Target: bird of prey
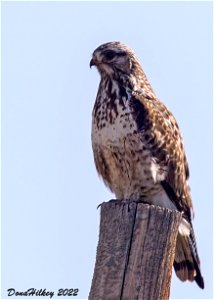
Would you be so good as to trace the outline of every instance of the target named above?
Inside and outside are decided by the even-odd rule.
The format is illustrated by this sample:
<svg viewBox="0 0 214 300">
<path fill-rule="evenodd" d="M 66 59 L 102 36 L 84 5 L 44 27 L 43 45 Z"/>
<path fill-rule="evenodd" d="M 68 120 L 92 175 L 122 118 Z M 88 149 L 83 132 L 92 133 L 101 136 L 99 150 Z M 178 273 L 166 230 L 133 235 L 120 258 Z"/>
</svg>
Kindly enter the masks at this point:
<svg viewBox="0 0 214 300">
<path fill-rule="evenodd" d="M 171 209 L 176 209 L 182 213 L 182 220 L 178 232 L 174 262 L 174 268 L 177 275 L 182 281 L 196 281 L 200 288 L 204 289 L 204 281 L 200 269 L 200 264 L 192 222 L 193 206 L 188 182 L 189 170 L 182 139 L 178 125 L 173 115 L 161 101 L 156 96 L 134 52 L 127 46 L 119 42 L 108 42 L 95 49 L 90 62 L 90 67 L 95 65 L 99 71 L 101 79 L 92 115 L 92 146 L 96 168 L 106 184 L 115 195 L 118 200 L 125 199 L 135 200 L 160 206 Z"/>
</svg>

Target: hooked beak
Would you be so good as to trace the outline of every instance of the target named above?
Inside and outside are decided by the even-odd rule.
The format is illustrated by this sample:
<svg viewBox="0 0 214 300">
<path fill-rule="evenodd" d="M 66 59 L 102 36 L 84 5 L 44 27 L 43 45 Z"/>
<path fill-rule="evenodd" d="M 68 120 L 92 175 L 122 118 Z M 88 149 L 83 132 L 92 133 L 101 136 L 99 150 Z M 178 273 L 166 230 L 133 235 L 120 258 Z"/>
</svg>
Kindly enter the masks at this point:
<svg viewBox="0 0 214 300">
<path fill-rule="evenodd" d="M 96 65 L 93 59 L 93 57 L 90 62 L 90 69 L 91 67 Z"/>
</svg>

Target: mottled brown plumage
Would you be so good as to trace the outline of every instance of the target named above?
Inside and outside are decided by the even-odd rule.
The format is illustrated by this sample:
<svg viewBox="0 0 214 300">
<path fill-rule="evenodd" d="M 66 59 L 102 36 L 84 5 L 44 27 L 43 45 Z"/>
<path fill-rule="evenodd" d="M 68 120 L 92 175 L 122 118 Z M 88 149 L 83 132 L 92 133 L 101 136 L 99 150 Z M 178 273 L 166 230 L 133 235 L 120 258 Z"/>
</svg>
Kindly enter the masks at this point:
<svg viewBox="0 0 214 300">
<path fill-rule="evenodd" d="M 204 288 L 203 278 L 200 271 L 200 264 L 191 220 L 192 202 L 188 182 L 189 172 L 188 165 L 179 128 L 175 119 L 171 113 L 166 107 L 156 96 L 134 52 L 128 47 L 118 42 L 110 42 L 100 46 L 94 51 L 90 66 L 95 65 L 101 75 L 101 79 L 93 111 L 92 132 L 92 144 L 96 168 L 106 184 L 118 199 L 126 199 L 143 201 L 183 212 L 183 218 L 179 230 L 177 242 L 174 266 L 177 276 L 182 280 L 196 281 L 200 287 Z"/>
</svg>

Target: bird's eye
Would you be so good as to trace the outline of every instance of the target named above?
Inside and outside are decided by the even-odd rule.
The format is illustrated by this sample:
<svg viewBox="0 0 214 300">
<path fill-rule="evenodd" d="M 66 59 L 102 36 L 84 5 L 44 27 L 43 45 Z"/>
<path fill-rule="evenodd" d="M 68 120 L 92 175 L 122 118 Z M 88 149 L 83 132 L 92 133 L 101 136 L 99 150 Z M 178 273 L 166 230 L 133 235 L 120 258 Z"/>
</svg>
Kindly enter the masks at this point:
<svg viewBox="0 0 214 300">
<path fill-rule="evenodd" d="M 105 54 L 106 59 L 108 60 L 112 60 L 115 56 L 116 55 L 115 52 L 109 50 L 109 52 L 108 50 Z"/>
</svg>

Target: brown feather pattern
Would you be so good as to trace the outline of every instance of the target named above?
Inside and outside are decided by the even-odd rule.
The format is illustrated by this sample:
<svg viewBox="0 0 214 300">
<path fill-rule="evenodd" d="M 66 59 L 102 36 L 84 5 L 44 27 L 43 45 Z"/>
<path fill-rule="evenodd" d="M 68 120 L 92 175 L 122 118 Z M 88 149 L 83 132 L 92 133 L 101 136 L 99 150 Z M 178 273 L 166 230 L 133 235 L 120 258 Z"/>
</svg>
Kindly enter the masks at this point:
<svg viewBox="0 0 214 300">
<path fill-rule="evenodd" d="M 90 65 L 96 65 L 101 77 L 100 83 L 93 111 L 92 130 L 92 144 L 96 168 L 106 184 L 118 199 L 132 199 L 144 201 L 181 211 L 183 215 L 182 223 L 179 228 L 174 265 L 177 276 L 183 281 L 188 280 L 195 280 L 200 287 L 204 289 L 204 283 L 200 269 L 200 265 L 192 223 L 191 211 L 193 210 L 192 201 L 188 182 L 189 170 L 182 139 L 178 125 L 173 115 L 167 108 L 156 96 L 135 54 L 129 47 L 118 42 L 110 42 L 100 46 L 94 51 Z"/>
</svg>

